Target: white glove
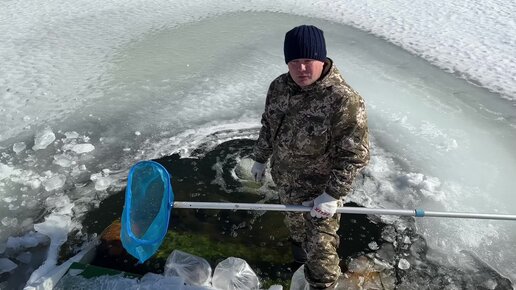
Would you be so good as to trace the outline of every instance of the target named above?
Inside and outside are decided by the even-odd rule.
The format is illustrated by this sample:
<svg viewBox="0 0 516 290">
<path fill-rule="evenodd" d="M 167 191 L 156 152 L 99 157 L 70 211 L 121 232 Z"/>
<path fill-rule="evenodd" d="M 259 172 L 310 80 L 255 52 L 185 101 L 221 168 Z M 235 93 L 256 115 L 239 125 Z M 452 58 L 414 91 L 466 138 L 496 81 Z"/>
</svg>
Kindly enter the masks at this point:
<svg viewBox="0 0 516 290">
<path fill-rule="evenodd" d="M 310 213 L 312 217 L 322 218 L 326 219 L 327 218 L 331 218 L 336 212 L 338 205 L 338 199 L 336 199 L 324 192 L 324 193 L 320 195 L 312 201 L 303 202 L 302 205 L 307 206 L 313 206 L 313 207 Z"/>
<path fill-rule="evenodd" d="M 260 182 L 262 181 L 265 173 L 266 164 L 257 162 L 255 162 L 252 167 L 251 172 L 252 176 L 253 176 L 255 181 Z"/>
</svg>

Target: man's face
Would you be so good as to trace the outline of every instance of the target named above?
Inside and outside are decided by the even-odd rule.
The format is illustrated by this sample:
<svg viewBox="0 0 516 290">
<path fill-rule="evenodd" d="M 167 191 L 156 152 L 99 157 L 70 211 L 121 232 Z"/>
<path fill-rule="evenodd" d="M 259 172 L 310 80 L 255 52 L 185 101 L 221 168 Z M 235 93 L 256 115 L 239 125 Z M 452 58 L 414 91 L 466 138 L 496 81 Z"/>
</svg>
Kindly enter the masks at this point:
<svg viewBox="0 0 516 290">
<path fill-rule="evenodd" d="M 293 80 L 301 87 L 307 86 L 312 84 L 319 79 L 322 73 L 324 65 L 324 62 L 318 60 L 308 59 L 295 59 L 287 63 L 289 72 Z"/>
</svg>

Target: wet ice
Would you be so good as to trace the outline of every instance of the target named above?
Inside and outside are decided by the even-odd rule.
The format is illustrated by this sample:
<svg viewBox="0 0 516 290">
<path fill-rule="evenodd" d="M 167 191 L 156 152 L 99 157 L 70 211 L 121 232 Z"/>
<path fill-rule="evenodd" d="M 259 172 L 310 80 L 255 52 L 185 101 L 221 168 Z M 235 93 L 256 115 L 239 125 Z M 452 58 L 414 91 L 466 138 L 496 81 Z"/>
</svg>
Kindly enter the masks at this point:
<svg viewBox="0 0 516 290">
<path fill-rule="evenodd" d="M 18 154 L 26 149 L 26 145 L 25 142 L 20 142 L 13 144 L 13 151 L 17 154 Z"/>
<path fill-rule="evenodd" d="M 55 141 L 56 137 L 52 129 L 47 127 L 43 130 L 36 133 L 34 141 L 34 146 L 31 148 L 36 151 L 37 150 L 44 149 L 49 145 Z"/>
<path fill-rule="evenodd" d="M 59 174 L 51 176 L 53 175 L 49 171 L 49 176 L 48 178 L 43 180 L 42 184 L 45 190 L 48 191 L 53 191 L 59 189 L 63 187 L 66 181 L 66 176 L 64 175 Z"/>
</svg>

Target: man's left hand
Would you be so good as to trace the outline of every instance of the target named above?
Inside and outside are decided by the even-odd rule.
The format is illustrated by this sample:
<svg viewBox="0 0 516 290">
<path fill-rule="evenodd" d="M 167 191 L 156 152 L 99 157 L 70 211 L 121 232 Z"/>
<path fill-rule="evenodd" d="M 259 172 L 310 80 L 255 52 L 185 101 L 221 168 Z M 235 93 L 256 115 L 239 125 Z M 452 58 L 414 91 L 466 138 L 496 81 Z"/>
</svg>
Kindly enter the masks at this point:
<svg viewBox="0 0 516 290">
<path fill-rule="evenodd" d="M 331 218 L 336 212 L 338 205 L 338 199 L 336 199 L 324 192 L 324 193 L 320 195 L 312 201 L 304 202 L 303 201 L 302 205 L 307 206 L 313 206 L 313 207 L 310 213 L 312 217 L 322 218 L 326 219 L 327 218 Z"/>
</svg>

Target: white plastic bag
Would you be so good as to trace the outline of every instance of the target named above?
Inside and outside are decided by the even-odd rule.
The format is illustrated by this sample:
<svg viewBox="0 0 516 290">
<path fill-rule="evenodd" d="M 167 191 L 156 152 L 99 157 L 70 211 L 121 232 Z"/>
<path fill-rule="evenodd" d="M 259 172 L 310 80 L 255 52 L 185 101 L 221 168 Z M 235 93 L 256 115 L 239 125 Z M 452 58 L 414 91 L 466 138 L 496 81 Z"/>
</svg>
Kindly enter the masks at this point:
<svg viewBox="0 0 516 290">
<path fill-rule="evenodd" d="M 297 270 L 296 270 L 292 277 L 291 283 L 290 290 L 304 290 L 309 288 L 309 284 L 307 282 L 305 278 L 304 271 L 304 265 L 303 265 Z"/>
<path fill-rule="evenodd" d="M 260 285 L 258 277 L 245 260 L 233 257 L 229 257 L 218 264 L 215 269 L 212 280 L 213 287 L 222 290 L 250 290 L 259 289 Z"/>
<path fill-rule="evenodd" d="M 164 274 L 166 276 L 178 276 L 184 279 L 186 284 L 191 285 L 204 286 L 209 285 L 211 277 L 212 271 L 211 267 L 205 259 L 184 252 L 179 250 L 174 250 L 168 258 L 165 265 Z"/>
</svg>

